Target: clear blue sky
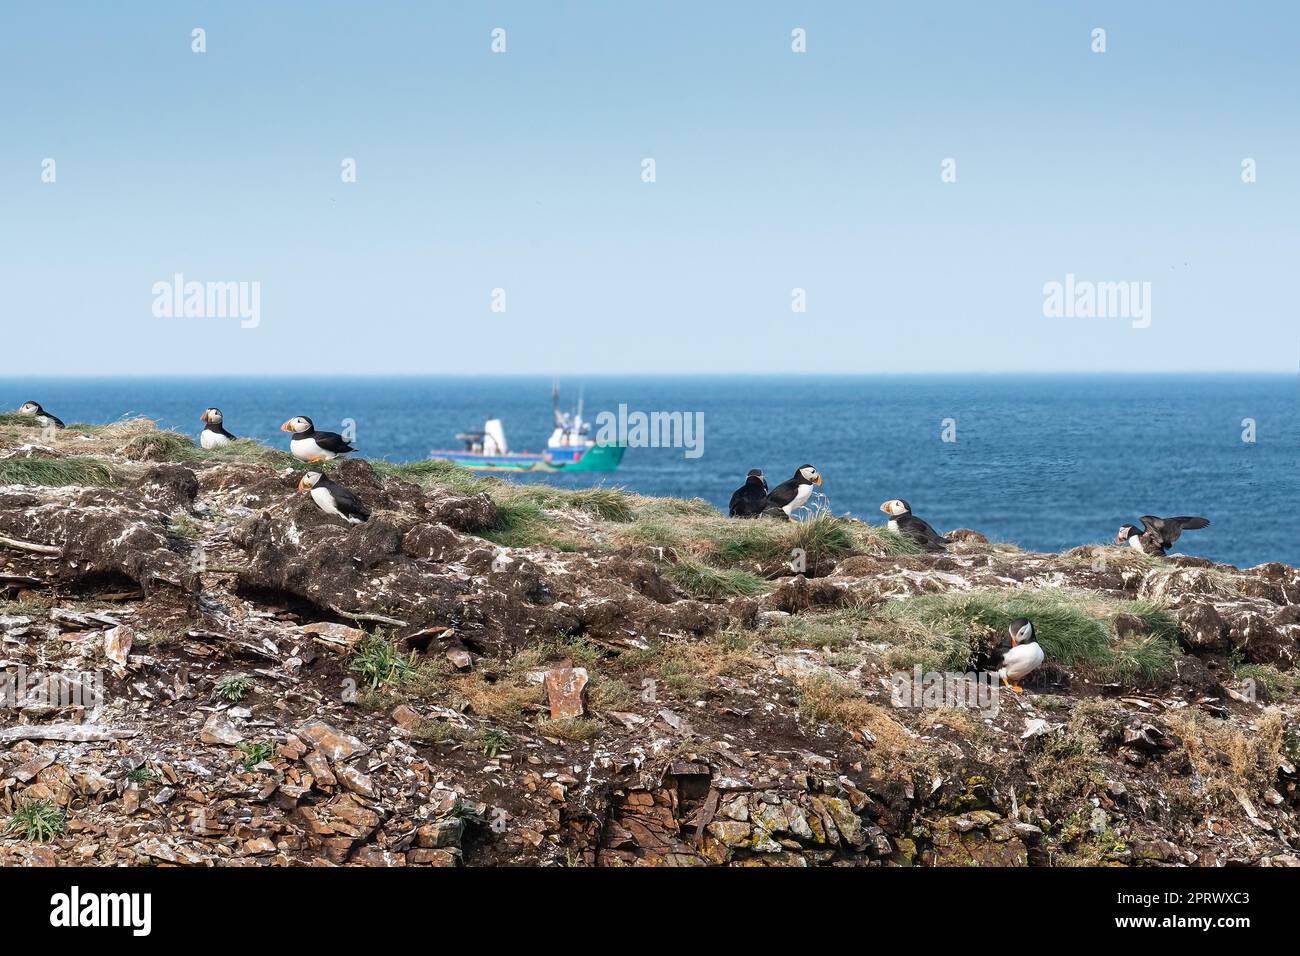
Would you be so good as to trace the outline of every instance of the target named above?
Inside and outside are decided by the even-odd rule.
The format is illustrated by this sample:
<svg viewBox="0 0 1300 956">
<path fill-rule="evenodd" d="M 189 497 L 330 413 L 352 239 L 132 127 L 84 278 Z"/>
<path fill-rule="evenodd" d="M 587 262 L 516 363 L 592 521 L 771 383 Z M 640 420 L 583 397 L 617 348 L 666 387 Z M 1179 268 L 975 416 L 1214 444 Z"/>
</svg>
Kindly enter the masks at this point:
<svg viewBox="0 0 1300 956">
<path fill-rule="evenodd" d="M 0 288 L 7 331 L 0 373 L 60 373 L 783 372 L 1145 370 L 1295 370 L 1300 356 L 1296 301 L 1300 201 L 1300 9 L 1290 3 L 1089 3 L 609 2 L 13 3 L 0 10 Z M 261 282 L 261 326 L 242 331 L 233 320 L 154 318 L 151 285 L 180 271 L 189 279 Z M 1152 323 L 1043 317 L 1043 284 L 1066 277 L 1152 282 Z M 807 288 L 808 313 L 791 314 L 791 288 Z M 508 53 L 489 52 L 492 28 L 507 29 Z M 1258 161 L 1258 183 L 1241 184 L 1242 158 Z M 488 310 L 493 287 L 507 289 L 507 313 Z M 808 53 L 790 52 L 793 27 L 807 29 Z M 1107 53 L 1090 52 L 1090 30 L 1107 29 Z M 940 161 L 957 159 L 957 183 L 940 183 Z M 358 183 L 340 182 L 343 158 L 357 159 Z M 640 182 L 642 158 L 657 160 L 657 183 Z M 206 29 L 208 52 L 191 53 L 192 28 Z M 39 181 L 44 157 L 57 160 L 57 183 Z"/>
</svg>

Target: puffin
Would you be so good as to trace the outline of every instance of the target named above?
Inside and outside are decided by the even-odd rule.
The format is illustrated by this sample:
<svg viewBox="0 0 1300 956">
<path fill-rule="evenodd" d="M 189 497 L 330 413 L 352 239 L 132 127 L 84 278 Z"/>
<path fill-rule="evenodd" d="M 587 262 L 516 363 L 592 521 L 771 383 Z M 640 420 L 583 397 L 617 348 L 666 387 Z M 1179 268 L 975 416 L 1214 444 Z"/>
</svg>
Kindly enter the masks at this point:
<svg viewBox="0 0 1300 956">
<path fill-rule="evenodd" d="M 57 428 L 66 428 L 65 423 L 57 417 L 46 411 L 38 402 L 30 401 L 24 403 L 17 409 L 17 413 L 23 415 L 27 415 L 45 419 L 41 424 L 52 424 Z"/>
<path fill-rule="evenodd" d="M 891 517 L 887 525 L 890 530 L 910 537 L 928 550 L 942 550 L 949 543 L 947 538 L 939 533 L 926 522 L 913 514 L 909 502 L 903 499 L 892 499 L 880 505 L 880 510 Z"/>
<path fill-rule="evenodd" d="M 313 501 L 324 513 L 341 517 L 353 524 L 366 522 L 370 516 L 370 512 L 355 494 L 319 472 L 309 471 L 304 474 L 297 486 L 299 492 L 309 491 Z"/>
<path fill-rule="evenodd" d="M 1030 620 L 1021 618 L 1011 622 L 1008 628 L 1009 643 L 1005 640 L 982 661 L 984 670 L 993 672 L 1002 683 L 1017 693 L 1023 692 L 1019 680 L 1038 668 L 1044 661 L 1045 655 L 1041 646 L 1037 641 L 1034 626 Z"/>
<path fill-rule="evenodd" d="M 1152 556 L 1165 556 L 1184 531 L 1204 528 L 1211 524 L 1207 518 L 1196 516 L 1179 516 L 1164 518 L 1148 515 L 1140 518 L 1144 528 L 1140 529 L 1130 523 L 1124 524 L 1118 531 L 1115 541 L 1117 545 L 1126 545 Z"/>
<path fill-rule="evenodd" d="M 281 429 L 292 433 L 290 444 L 291 453 L 300 460 L 311 462 L 334 459 L 339 456 L 356 450 L 340 435 L 332 432 L 315 431 L 313 421 L 307 416 L 297 416 L 282 424 Z"/>
<path fill-rule="evenodd" d="M 236 436 L 228 432 L 223 425 L 224 417 L 219 408 L 210 407 L 205 410 L 199 419 L 206 424 L 199 437 L 201 447 L 209 450 L 225 446 L 236 440 Z"/>
<path fill-rule="evenodd" d="M 735 491 L 729 500 L 729 517 L 750 518 L 758 517 L 763 511 L 768 494 L 768 486 L 760 469 L 751 469 L 747 474 L 745 484 Z"/>
<path fill-rule="evenodd" d="M 794 510 L 803 506 L 812 494 L 814 486 L 820 486 L 823 480 L 816 468 L 810 464 L 799 465 L 792 477 L 778 485 L 766 496 L 762 511 L 779 509 L 788 518 Z"/>
</svg>

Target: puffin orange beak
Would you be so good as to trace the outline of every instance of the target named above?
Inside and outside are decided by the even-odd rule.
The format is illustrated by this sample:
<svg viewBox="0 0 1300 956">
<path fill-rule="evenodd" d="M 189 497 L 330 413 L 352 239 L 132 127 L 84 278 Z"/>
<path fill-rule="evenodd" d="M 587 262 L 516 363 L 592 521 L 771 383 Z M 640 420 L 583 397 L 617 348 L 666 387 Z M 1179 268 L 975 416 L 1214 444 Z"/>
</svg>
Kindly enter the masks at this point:
<svg viewBox="0 0 1300 956">
<path fill-rule="evenodd" d="M 287 421 L 280 426 L 280 430 L 288 432 L 292 430 L 292 420 Z"/>
<path fill-rule="evenodd" d="M 297 490 L 300 492 L 306 491 L 308 487 L 304 486 L 305 476 L 297 483 Z"/>
<path fill-rule="evenodd" d="M 879 509 L 881 512 L 888 513 L 888 503 L 882 503 Z"/>
<path fill-rule="evenodd" d="M 823 479 L 819 474 L 815 480 L 815 484 L 819 486 L 823 485 Z"/>
</svg>

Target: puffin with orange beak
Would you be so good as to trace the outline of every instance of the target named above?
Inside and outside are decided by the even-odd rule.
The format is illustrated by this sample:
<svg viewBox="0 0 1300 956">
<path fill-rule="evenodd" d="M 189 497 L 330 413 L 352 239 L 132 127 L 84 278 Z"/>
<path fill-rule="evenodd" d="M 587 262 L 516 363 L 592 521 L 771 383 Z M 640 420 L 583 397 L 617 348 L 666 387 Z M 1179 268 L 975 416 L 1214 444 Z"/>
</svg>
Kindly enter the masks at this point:
<svg viewBox="0 0 1300 956">
<path fill-rule="evenodd" d="M 313 501 L 321 511 L 334 516 L 340 517 L 350 523 L 364 523 L 370 516 L 370 512 L 355 494 L 319 472 L 309 471 L 304 474 L 297 486 L 298 492 L 309 492 Z"/>
<path fill-rule="evenodd" d="M 290 444 L 291 453 L 298 459 L 309 462 L 315 462 L 332 459 L 355 450 L 342 436 L 336 433 L 315 430 L 312 420 L 305 416 L 296 416 L 282 424 L 281 429 L 292 433 Z"/>
<path fill-rule="evenodd" d="M 36 417 L 41 426 L 52 425 L 56 428 L 66 428 L 64 422 L 44 409 L 38 402 L 29 401 L 22 404 L 17 410 L 17 414 Z"/>
<path fill-rule="evenodd" d="M 778 485 L 768 494 L 765 504 L 765 509 L 780 509 L 788 518 L 794 510 L 803 507 L 813 492 L 814 487 L 822 485 L 822 477 L 812 464 L 804 464 L 799 467 L 791 478 Z"/>
<path fill-rule="evenodd" d="M 892 499 L 880 505 L 880 510 L 889 516 L 887 527 L 892 531 L 909 537 L 921 545 L 927 550 L 942 550 L 949 541 L 926 522 L 913 514 L 910 503 L 903 499 Z"/>
<path fill-rule="evenodd" d="M 224 417 L 220 409 L 213 407 L 208 407 L 199 418 L 206 425 L 199 435 L 200 445 L 203 449 L 212 450 L 229 444 L 237 438 L 223 427 Z"/>
<path fill-rule="evenodd" d="M 988 658 L 986 670 L 992 671 L 1002 684 L 1017 693 L 1023 692 L 1019 680 L 1038 668 L 1045 659 L 1044 651 L 1037 641 L 1034 626 L 1028 619 L 1016 619 L 1007 627 L 1011 644 L 998 647 Z"/>
</svg>

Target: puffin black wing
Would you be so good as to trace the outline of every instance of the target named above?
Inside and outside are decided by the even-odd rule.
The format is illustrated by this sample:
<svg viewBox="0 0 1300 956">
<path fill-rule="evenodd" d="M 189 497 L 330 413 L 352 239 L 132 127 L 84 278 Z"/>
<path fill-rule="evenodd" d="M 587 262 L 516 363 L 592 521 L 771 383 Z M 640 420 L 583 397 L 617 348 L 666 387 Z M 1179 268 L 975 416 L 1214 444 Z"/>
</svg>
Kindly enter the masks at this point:
<svg viewBox="0 0 1300 956">
<path fill-rule="evenodd" d="M 65 423 L 57 417 L 46 412 L 42 412 L 43 416 L 49 420 L 56 428 L 66 428 Z"/>
<path fill-rule="evenodd" d="M 311 437 L 321 449 L 338 454 L 356 451 L 340 434 L 331 432 L 313 431 Z"/>
<path fill-rule="evenodd" d="M 736 490 L 731 497 L 729 505 L 729 516 L 746 518 L 759 516 L 763 512 L 767 496 L 767 485 L 761 476 L 750 475 L 743 486 Z"/>
<path fill-rule="evenodd" d="M 207 430 L 212 431 L 232 441 L 237 440 L 237 437 L 225 429 L 224 425 L 222 424 L 213 425 L 209 424 Z"/>
<path fill-rule="evenodd" d="M 792 478 L 778 485 L 767 495 L 766 504 L 782 508 L 794 501 L 801 483 L 797 478 Z"/>
<path fill-rule="evenodd" d="M 1194 530 L 1206 527 L 1210 523 L 1207 519 L 1197 516 L 1180 516 L 1165 518 L 1148 515 L 1140 519 L 1145 527 L 1157 541 L 1161 549 L 1168 549 L 1176 542 L 1184 530 Z"/>
<path fill-rule="evenodd" d="M 346 517 L 355 518 L 363 522 L 368 520 L 371 514 L 362 501 L 353 493 L 341 485 L 322 476 L 317 486 L 325 487 L 333 499 L 340 513 Z"/>
<path fill-rule="evenodd" d="M 946 537 L 940 534 L 925 521 L 909 513 L 896 518 L 898 528 L 900 532 L 914 539 L 928 549 L 940 550 L 949 543 Z"/>
</svg>

